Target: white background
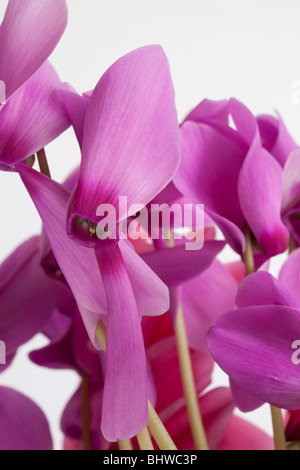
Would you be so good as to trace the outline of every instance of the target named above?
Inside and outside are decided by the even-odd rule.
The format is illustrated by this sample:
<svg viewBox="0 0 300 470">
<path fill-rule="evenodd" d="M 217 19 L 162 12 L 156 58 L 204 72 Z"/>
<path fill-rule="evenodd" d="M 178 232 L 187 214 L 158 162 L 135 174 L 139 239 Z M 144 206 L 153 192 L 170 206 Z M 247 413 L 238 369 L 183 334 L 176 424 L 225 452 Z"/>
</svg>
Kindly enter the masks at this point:
<svg viewBox="0 0 300 470">
<path fill-rule="evenodd" d="M 80 92 L 92 89 L 108 66 L 125 53 L 146 44 L 162 44 L 170 62 L 176 93 L 178 114 L 180 121 L 188 111 L 204 98 L 219 99 L 234 96 L 242 101 L 256 113 L 271 113 L 276 109 L 280 112 L 295 139 L 300 143 L 300 106 L 297 102 L 299 85 L 300 75 L 300 2 L 295 0 L 86 0 L 68 0 L 69 12 L 69 26 L 51 59 L 63 81 L 68 81 Z M 38 337 L 20 350 L 16 363 L 0 376 L 0 383 L 13 386 L 35 399 L 42 406 L 50 421 L 57 449 L 61 444 L 61 434 L 59 428 L 59 417 L 64 405 L 74 390 L 78 380 L 73 373 L 66 371 L 50 371 L 31 365 L 27 359 L 27 352 L 44 344 L 44 338 Z M 40 221 L 17 175 L 0 173 L 1 240 L 0 261 L 4 259 L 18 244 L 40 230 Z M 53 177 L 60 181 L 79 163 L 80 156 L 74 134 L 70 130 L 47 148 Z M 268 407 L 246 416 L 265 429 L 271 431 Z M 227 378 L 217 370 L 215 383 L 227 384 Z M 8 0 L 1 0 L 0 13 L 2 18 Z M 222 257 L 227 260 L 234 259 L 228 249 Z M 274 273 L 278 270 L 282 257 L 273 264 Z"/>
</svg>

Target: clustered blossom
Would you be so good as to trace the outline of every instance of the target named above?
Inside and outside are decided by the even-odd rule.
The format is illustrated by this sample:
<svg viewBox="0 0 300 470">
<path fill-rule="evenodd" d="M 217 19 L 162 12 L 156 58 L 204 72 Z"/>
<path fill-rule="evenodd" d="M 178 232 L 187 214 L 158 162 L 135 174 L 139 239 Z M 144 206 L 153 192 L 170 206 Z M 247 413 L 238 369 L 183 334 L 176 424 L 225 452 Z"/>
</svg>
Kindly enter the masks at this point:
<svg viewBox="0 0 300 470">
<path fill-rule="evenodd" d="M 80 94 L 69 83 L 63 83 L 48 60 L 67 26 L 67 8 L 64 0 L 10 0 L 1 27 L 0 47 L 0 171 L 18 173 L 42 221 L 42 231 L 19 246 L 0 266 L 0 339 L 6 347 L 6 364 L 0 363 L 0 373 L 18 361 L 18 348 L 40 332 L 49 340 L 46 346 L 29 354 L 30 360 L 42 367 L 74 370 L 78 375 L 78 388 L 66 405 L 61 418 L 61 428 L 65 436 L 63 447 L 68 450 L 119 450 L 126 442 L 134 449 L 142 448 L 140 433 L 149 427 L 149 401 L 177 449 L 184 450 L 197 448 L 186 392 L 179 339 L 185 332 L 196 400 L 207 447 L 214 450 L 248 450 L 273 449 L 273 440 L 261 430 L 235 415 L 235 409 L 248 413 L 267 403 L 283 411 L 287 442 L 300 441 L 300 386 L 299 365 L 292 361 L 293 343 L 300 339 L 300 152 L 280 116 L 262 115 L 255 117 L 246 106 L 234 98 L 215 101 L 205 99 L 178 124 L 173 85 L 168 60 L 162 48 L 156 45 L 142 47 L 123 56 L 106 71 L 92 91 Z M 0 449 L 52 450 L 53 443 L 46 415 L 31 399 L 12 389 L 0 385 Z M 80 168 L 71 168 L 66 182 L 52 180 L 44 148 L 71 126 L 81 151 Z M 172 219 L 168 239 L 151 239 L 148 220 L 155 204 L 189 206 L 191 226 L 185 228 L 186 238 L 178 239 L 178 220 Z M 290 254 L 277 279 L 268 272 L 270 258 L 286 251 L 290 245 Z M 202 249 L 186 250 L 185 241 L 196 234 L 199 210 L 202 216 Z M 230 386 L 214 388 L 212 376 L 215 362 L 228 374 Z M 227 244 L 241 257 L 236 263 L 222 264 L 218 256 Z M 122 229 L 132 227 L 132 221 L 143 237 L 138 238 Z M 115 219 L 99 211 L 99 206 L 114 208 Z M 156 230 L 161 236 L 166 230 L 160 218 Z M 149 436 L 155 449 L 161 448 L 153 432 Z M 126 196 L 127 207 L 120 206 L 118 198 Z M 223 240 L 216 239 L 216 226 L 223 235 Z"/>
</svg>

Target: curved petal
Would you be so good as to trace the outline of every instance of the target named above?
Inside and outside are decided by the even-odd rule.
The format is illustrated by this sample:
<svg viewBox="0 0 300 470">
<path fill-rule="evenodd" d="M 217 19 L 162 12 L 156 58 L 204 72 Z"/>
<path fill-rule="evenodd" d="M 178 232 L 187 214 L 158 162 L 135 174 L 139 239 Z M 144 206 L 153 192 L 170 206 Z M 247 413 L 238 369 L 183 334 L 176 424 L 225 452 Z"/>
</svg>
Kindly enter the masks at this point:
<svg viewBox="0 0 300 470">
<path fill-rule="evenodd" d="M 273 450 L 274 446 L 273 439 L 258 428 L 252 424 L 238 417 L 233 415 L 230 420 L 222 440 L 218 445 L 217 450 Z"/>
<path fill-rule="evenodd" d="M 297 249 L 289 255 L 288 259 L 285 262 L 280 271 L 278 278 L 280 283 L 290 294 L 294 298 L 297 303 L 297 306 L 300 306 L 300 249 Z"/>
<path fill-rule="evenodd" d="M 264 405 L 264 402 L 258 399 L 258 398 L 242 389 L 231 377 L 230 379 L 230 386 L 234 401 L 236 405 L 241 411 L 245 413 L 253 411 L 259 408 Z"/>
<path fill-rule="evenodd" d="M 160 46 L 148 46 L 136 50 L 119 59 L 103 76 L 96 87 L 90 100 L 85 121 L 81 169 L 78 187 L 70 204 L 71 209 L 68 228 L 70 236 L 74 235 L 73 218 L 79 216 L 97 223 L 96 210 L 100 204 L 110 204 L 118 211 L 117 220 L 127 219 L 126 211 L 134 204 L 145 205 L 170 182 L 178 166 L 180 157 L 178 124 L 174 98 L 174 92 L 167 58 Z M 119 211 L 119 196 L 126 196 L 128 205 Z M 129 216 L 136 213 L 136 209 L 128 213 Z"/>
<path fill-rule="evenodd" d="M 150 363 L 156 387 L 157 395 L 156 411 L 159 413 L 168 408 L 168 406 L 184 396 L 182 387 L 179 363 L 175 336 L 159 340 L 147 349 L 147 358 Z M 204 353 L 191 350 L 191 357 L 195 380 L 197 394 L 202 393 L 206 387 L 210 385 L 212 378 L 212 374 L 214 363 L 210 355 Z"/>
<path fill-rule="evenodd" d="M 234 309 L 237 289 L 237 283 L 222 264 L 215 260 L 208 269 L 194 279 L 183 285 L 181 289 L 181 299 L 186 324 L 189 346 L 197 350 L 207 351 L 205 336 L 208 330 L 219 317 L 230 310 Z"/>
<path fill-rule="evenodd" d="M 6 97 L 8 98 L 36 72 L 48 58 L 56 46 L 66 27 L 68 14 L 65 0 L 45 0 L 42 2 L 39 0 L 10 0 L 0 30 L 0 79 L 6 84 Z"/>
<path fill-rule="evenodd" d="M 214 119 L 219 120 L 227 124 L 228 122 L 228 117 L 229 113 L 228 106 L 228 100 L 222 100 L 216 101 L 205 99 L 189 113 L 185 120 L 186 121 L 190 120 L 191 121 L 200 122 L 204 120 Z"/>
<path fill-rule="evenodd" d="M 66 214 L 66 209 L 69 197 L 69 192 L 61 185 L 30 168 L 23 165 L 19 165 L 18 170 L 23 181 L 41 217 L 54 254 L 61 271 L 56 274 L 60 276 L 63 274 L 70 287 L 77 302 L 81 312 L 90 337 L 95 347 L 99 348 L 99 344 L 95 339 L 95 327 L 101 316 L 106 314 L 106 297 L 96 258 L 94 251 L 73 242 L 67 235 L 65 226 Z M 87 318 L 83 315 L 87 311 Z"/>
<path fill-rule="evenodd" d="M 230 110 L 234 121 L 238 130 L 246 139 L 250 147 L 240 172 L 238 180 L 238 192 L 241 208 L 245 217 L 261 248 L 266 255 L 270 257 L 286 250 L 288 243 L 289 234 L 282 222 L 281 217 L 282 168 L 276 160 L 261 145 L 257 121 L 250 111 L 241 103 L 234 99 L 230 99 Z"/>
<path fill-rule="evenodd" d="M 281 284 L 277 279 L 267 272 L 261 271 L 246 277 L 241 283 L 239 287 L 236 299 L 236 304 L 238 308 L 241 308 L 258 305 L 284 305 L 299 308 L 300 305 Z"/>
<path fill-rule="evenodd" d="M 175 184 L 181 193 L 190 198 L 192 201 L 204 204 L 207 208 L 228 219 L 242 229 L 244 218 L 240 208 L 237 191 L 237 186 L 238 176 L 244 160 L 245 154 L 244 150 L 235 142 L 224 136 L 212 127 L 204 124 L 187 121 L 180 127 L 181 163 L 174 180 Z"/>
<path fill-rule="evenodd" d="M 19 346 L 26 342 L 36 334 L 42 331 L 47 323 L 58 300 L 63 291 L 63 287 L 58 282 L 51 279 L 46 276 L 40 264 L 39 243 L 39 237 L 33 237 L 20 246 L 4 261 L 0 267 L 0 339 L 6 343 L 6 351 L 7 355 L 13 354 Z"/>
<path fill-rule="evenodd" d="M 225 243 L 221 241 L 207 241 L 201 250 L 191 251 L 186 250 L 184 245 L 180 245 L 173 248 L 168 248 L 141 255 L 142 258 L 148 265 L 170 289 L 178 286 L 198 275 L 209 267 L 217 255 L 224 247 Z"/>
<path fill-rule="evenodd" d="M 78 94 L 69 84 L 66 83 L 61 86 L 60 90 L 67 115 L 73 127 L 79 144 L 82 149 L 83 142 L 84 124 L 89 101 L 88 99 Z"/>
<path fill-rule="evenodd" d="M 297 145 L 291 136 L 288 132 L 284 123 L 280 115 L 279 114 L 277 119 L 272 116 L 266 115 L 262 115 L 257 117 L 258 124 L 261 138 L 263 146 L 273 155 L 283 168 L 290 154 L 297 146 Z"/>
<path fill-rule="evenodd" d="M 168 311 L 170 305 L 168 288 L 151 268 L 144 261 L 139 255 L 138 256 L 126 240 L 120 240 L 119 246 L 126 268 L 127 273 L 133 290 L 137 306 L 140 316 L 148 315 L 153 316 L 160 315 Z"/>
<path fill-rule="evenodd" d="M 208 347 L 214 358 L 223 370 L 243 389 L 263 401 L 278 407 L 288 409 L 300 409 L 299 388 L 300 384 L 299 367 L 293 363 L 293 343 L 300 338 L 300 310 L 290 307 L 274 305 L 276 306 L 259 306 L 243 308 L 223 315 L 210 330 L 207 336 Z"/>
<path fill-rule="evenodd" d="M 148 418 L 147 393 L 147 371 L 145 353 L 139 314 L 131 285 L 120 250 L 117 244 L 107 244 L 100 241 L 94 246 L 101 273 L 107 298 L 107 343 L 104 392 L 103 397 L 102 420 L 101 428 L 104 436 L 110 442 L 132 438 L 146 426 Z"/>
<path fill-rule="evenodd" d="M 292 151 L 285 165 L 283 172 L 282 202 L 282 218 L 292 235 L 299 244 L 300 242 L 300 222 L 299 224 L 300 216 L 300 168 L 299 164 L 300 160 L 300 148 L 295 149 L 297 150 Z"/>
<path fill-rule="evenodd" d="M 0 450 L 52 450 L 52 440 L 48 422 L 42 410 L 31 400 L 15 390 L 0 386 Z"/>
<path fill-rule="evenodd" d="M 0 112 L 1 117 L 0 122 L 0 161 L 6 165 L 11 166 L 21 161 L 35 153 L 52 141 L 68 128 L 70 124 L 64 109 L 63 102 L 58 90 L 61 83 L 59 78 L 56 72 L 49 62 L 46 62 L 40 69 L 5 105 Z"/>
</svg>

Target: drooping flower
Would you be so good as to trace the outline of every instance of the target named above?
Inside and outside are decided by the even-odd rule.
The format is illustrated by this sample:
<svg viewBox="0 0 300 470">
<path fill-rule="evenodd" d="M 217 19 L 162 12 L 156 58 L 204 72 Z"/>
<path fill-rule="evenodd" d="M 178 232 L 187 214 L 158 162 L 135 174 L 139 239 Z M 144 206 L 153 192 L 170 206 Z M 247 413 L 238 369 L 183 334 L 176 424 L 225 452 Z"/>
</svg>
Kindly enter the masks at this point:
<svg viewBox="0 0 300 470">
<path fill-rule="evenodd" d="M 288 239 L 288 232 L 281 219 L 281 211 L 282 165 L 277 161 L 283 162 L 290 144 L 286 144 L 286 134 L 278 131 L 275 156 L 270 153 L 272 145 L 268 144 L 269 151 L 263 146 L 258 122 L 249 110 L 241 103 L 232 98 L 226 106 L 221 102 L 223 114 L 209 112 L 207 117 L 198 111 L 186 119 L 181 127 L 181 149 L 182 157 L 181 164 L 174 181 L 179 190 L 193 201 L 205 204 L 206 210 L 219 226 L 233 249 L 242 255 L 244 248 L 243 230 L 247 222 L 261 250 L 267 258 L 284 251 L 287 247 Z M 229 127 L 222 119 L 226 110 L 234 122 L 236 129 Z M 265 135 L 265 119 L 261 118 L 260 123 Z M 217 102 L 213 108 L 220 106 Z"/>
</svg>

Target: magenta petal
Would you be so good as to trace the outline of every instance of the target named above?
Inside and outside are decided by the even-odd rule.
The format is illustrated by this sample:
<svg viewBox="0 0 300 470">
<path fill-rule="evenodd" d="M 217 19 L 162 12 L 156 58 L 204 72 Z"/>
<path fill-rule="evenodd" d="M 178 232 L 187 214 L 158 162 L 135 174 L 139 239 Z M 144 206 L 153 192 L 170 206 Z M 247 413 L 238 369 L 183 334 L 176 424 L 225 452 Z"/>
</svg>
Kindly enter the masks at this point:
<svg viewBox="0 0 300 470">
<path fill-rule="evenodd" d="M 63 100 L 67 115 L 74 129 L 80 147 L 82 147 L 83 139 L 84 126 L 85 118 L 89 102 L 89 100 L 78 94 L 76 92 L 71 86 L 65 83 L 61 86 L 60 91 L 62 95 Z"/>
<path fill-rule="evenodd" d="M 259 399 L 280 408 L 291 409 L 300 409 L 299 389 L 300 385 L 299 366 L 295 365 L 292 360 L 293 351 L 292 346 L 295 340 L 300 338 L 300 310 L 290 307 L 273 305 L 271 306 L 259 306 L 243 308 L 223 315 L 210 330 L 207 336 L 208 347 L 214 358 L 220 366 L 239 386 Z"/>
<path fill-rule="evenodd" d="M 71 219 L 77 215 L 96 222 L 96 209 L 101 204 L 112 204 L 117 210 L 119 206 L 119 196 L 128 196 L 128 206 L 118 214 L 117 219 L 127 218 L 126 210 L 133 204 L 146 204 L 170 182 L 178 166 L 180 157 L 177 115 L 175 107 L 174 93 L 168 61 L 160 46 L 147 46 L 134 51 L 121 58 L 106 72 L 97 85 L 91 97 L 85 121 L 81 169 L 78 187 L 72 209 Z M 72 234 L 72 219 L 69 225 L 70 234 Z M 130 214 L 136 213 L 136 209 Z"/>
<path fill-rule="evenodd" d="M 261 305 L 284 305 L 298 308 L 300 305 L 281 284 L 277 279 L 267 272 L 261 271 L 248 276 L 241 282 L 236 299 L 236 304 L 238 308 L 242 308 L 250 306 Z"/>
<path fill-rule="evenodd" d="M 63 102 L 58 90 L 61 83 L 57 73 L 48 61 L 41 68 L 5 105 L 1 110 L 0 131 L 0 161 L 7 165 L 13 165 L 32 155 L 48 144 L 68 128 L 70 124 L 64 109 Z"/>
<path fill-rule="evenodd" d="M 228 107 L 228 101 L 226 100 L 214 101 L 205 99 L 189 113 L 185 120 L 186 121 L 190 120 L 191 121 L 200 122 L 204 120 L 219 120 L 227 124 L 228 122 L 228 116 L 229 112 Z"/>
<path fill-rule="evenodd" d="M 139 255 L 137 255 L 128 242 L 120 239 L 119 246 L 126 268 L 127 273 L 132 286 L 137 306 L 140 316 L 148 315 L 149 316 L 153 316 L 160 315 L 168 311 L 170 305 L 169 298 L 169 292 L 167 287 L 159 277 L 150 268 Z"/>
<path fill-rule="evenodd" d="M 180 166 L 174 179 L 174 183 L 180 191 L 192 201 L 204 204 L 207 208 L 223 217 L 227 218 L 236 225 L 242 228 L 244 220 L 239 203 L 237 191 L 237 186 L 238 176 L 244 160 L 244 152 L 234 141 L 227 138 L 210 126 L 187 121 L 181 126 L 180 131 L 181 154 L 182 158 Z"/>
<path fill-rule="evenodd" d="M 216 223 L 222 232 L 227 242 L 233 250 L 242 256 L 244 252 L 245 246 L 245 239 L 243 234 L 240 228 L 232 222 L 216 213 L 212 211 L 205 207 L 205 211 L 208 216 Z"/>
<path fill-rule="evenodd" d="M 95 327 L 101 316 L 106 314 L 106 298 L 94 251 L 86 248 L 76 243 L 69 238 L 66 232 L 65 224 L 66 216 L 66 209 L 69 197 L 69 192 L 61 185 L 24 165 L 20 165 L 18 168 L 22 179 L 41 217 L 55 257 L 64 276 L 68 283 L 81 310 L 88 313 L 90 320 L 89 326 L 85 321 L 91 339 L 95 345 L 99 346 L 95 339 Z"/>
<path fill-rule="evenodd" d="M 289 236 L 288 232 L 281 220 L 281 202 L 282 180 L 282 171 L 280 166 L 277 162 L 266 150 L 261 147 L 259 143 L 255 143 L 250 149 L 240 173 L 238 187 L 241 206 L 247 221 L 264 253 L 268 256 L 273 256 L 286 250 Z"/>
<path fill-rule="evenodd" d="M 300 169 L 299 165 L 300 159 L 300 149 L 298 148 L 290 154 L 283 171 L 282 208 L 282 218 L 292 235 L 299 244 L 300 242 Z"/>
<path fill-rule="evenodd" d="M 252 424 L 234 415 L 232 415 L 222 440 L 218 445 L 217 450 L 274 450 L 274 444 L 273 439 Z"/>
<path fill-rule="evenodd" d="M 125 440 L 134 436 L 146 426 L 148 418 L 147 395 L 147 371 L 144 345 L 139 314 L 131 285 L 120 250 L 117 244 L 109 245 L 99 241 L 95 249 L 102 276 L 107 298 L 107 338 L 106 367 L 101 428 L 104 436 L 107 440 L 113 442 L 118 439 Z"/>
<path fill-rule="evenodd" d="M 169 405 L 175 402 L 184 396 L 180 376 L 180 372 L 177 348 L 176 347 L 176 338 L 172 336 L 156 342 L 147 349 L 147 358 L 152 369 L 157 392 L 157 396 L 156 411 L 159 413 L 168 408 Z M 204 353 L 191 350 L 191 357 L 194 373 L 196 390 L 198 394 L 202 393 L 206 387 L 210 386 L 214 363 L 210 355 Z"/>
<path fill-rule="evenodd" d="M 52 450 L 52 440 L 48 422 L 42 410 L 30 399 L 15 390 L 0 386 L 0 450 Z"/>
<path fill-rule="evenodd" d="M 213 323 L 223 314 L 234 308 L 237 289 L 237 283 L 222 264 L 215 260 L 209 268 L 197 277 L 183 285 L 181 291 L 181 299 L 185 318 L 188 337 L 190 347 L 207 352 L 207 348 L 205 338 L 206 333 Z"/>
<path fill-rule="evenodd" d="M 282 119 L 278 114 L 278 120 L 272 116 L 266 115 L 262 115 L 257 117 L 258 124 L 262 142 L 264 147 L 273 155 L 283 168 L 290 154 L 297 146 L 295 142 L 288 132 Z"/>
<path fill-rule="evenodd" d="M 59 283 L 47 277 L 40 265 L 39 244 L 39 237 L 33 237 L 19 247 L 4 261 L 0 267 L 0 339 L 6 343 L 6 351 L 7 355 L 14 353 L 18 346 L 26 342 L 36 334 L 43 330 L 63 289 Z"/>
<path fill-rule="evenodd" d="M 287 259 L 282 267 L 278 277 L 281 285 L 285 288 L 296 301 L 298 306 L 300 306 L 300 249 L 297 249 L 289 255 L 288 259 Z"/>
<path fill-rule="evenodd" d="M 142 255 L 143 259 L 148 265 L 160 278 L 170 288 L 174 288 L 196 276 L 207 269 L 211 264 L 216 256 L 224 248 L 225 243 L 221 241 L 207 241 L 201 250 L 191 251 L 186 250 L 184 245 L 177 246 L 173 248 L 168 248 L 149 253 Z"/>
<path fill-rule="evenodd" d="M 260 400 L 253 395 L 247 392 L 243 389 L 231 378 L 230 381 L 230 386 L 234 401 L 236 405 L 241 411 L 245 413 L 253 411 L 259 408 L 263 405 L 264 405 L 264 402 Z"/>
<path fill-rule="evenodd" d="M 6 88 L 6 97 L 8 98 L 38 70 L 50 55 L 56 46 L 66 27 L 68 14 L 65 0 L 45 0 L 42 2 L 39 0 L 10 0 L 1 27 L 0 56 L 0 80 L 4 81 Z"/>
</svg>

